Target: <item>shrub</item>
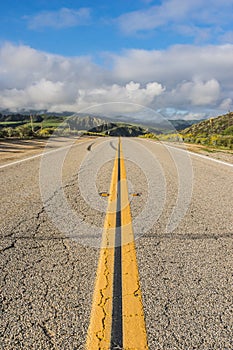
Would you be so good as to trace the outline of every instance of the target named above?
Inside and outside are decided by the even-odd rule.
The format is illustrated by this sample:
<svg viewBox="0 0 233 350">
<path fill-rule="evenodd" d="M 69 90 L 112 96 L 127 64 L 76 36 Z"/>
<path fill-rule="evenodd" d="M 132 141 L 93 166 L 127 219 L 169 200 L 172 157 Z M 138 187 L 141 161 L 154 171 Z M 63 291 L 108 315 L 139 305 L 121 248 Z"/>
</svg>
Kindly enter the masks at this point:
<svg viewBox="0 0 233 350">
<path fill-rule="evenodd" d="M 37 133 L 38 136 L 41 137 L 48 137 L 53 133 L 53 129 L 51 128 L 46 128 L 44 129 L 40 129 Z"/>
<path fill-rule="evenodd" d="M 8 127 L 3 129 L 2 128 L 3 134 L 4 132 L 5 137 L 13 137 L 15 133 L 14 128 L 10 127 Z"/>
<path fill-rule="evenodd" d="M 152 138 L 152 139 L 157 137 L 152 133 L 147 133 L 143 135 L 141 135 L 141 137 L 146 138 Z"/>
<path fill-rule="evenodd" d="M 34 134 L 32 130 L 30 125 L 26 124 L 27 125 L 23 125 L 15 128 L 15 132 L 14 136 L 21 138 L 23 138 L 32 137 Z"/>
<path fill-rule="evenodd" d="M 226 135 L 233 135 L 233 125 L 231 126 L 230 126 L 224 130 L 223 134 Z"/>
</svg>

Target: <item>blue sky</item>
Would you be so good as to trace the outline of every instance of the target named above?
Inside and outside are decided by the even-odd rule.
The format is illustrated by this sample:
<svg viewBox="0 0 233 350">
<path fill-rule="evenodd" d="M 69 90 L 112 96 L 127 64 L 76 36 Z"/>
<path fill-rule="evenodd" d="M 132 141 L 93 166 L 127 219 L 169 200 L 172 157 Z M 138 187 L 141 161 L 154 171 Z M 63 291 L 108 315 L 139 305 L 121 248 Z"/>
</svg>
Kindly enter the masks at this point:
<svg viewBox="0 0 233 350">
<path fill-rule="evenodd" d="M 92 54 L 95 60 L 99 54 L 104 51 L 117 52 L 128 48 L 152 50 L 165 48 L 175 44 L 218 44 L 223 43 L 227 33 L 233 40 L 233 28 L 231 23 L 233 16 L 229 11 L 233 11 L 233 2 L 227 0 L 224 12 L 224 1 L 213 1 L 219 4 L 216 8 L 212 7 L 211 1 L 203 7 L 204 2 L 198 0 L 193 3 L 197 6 L 192 6 L 192 0 L 190 0 L 190 6 L 183 6 L 182 1 L 152 1 L 134 0 L 110 2 L 109 0 L 103 1 L 59 1 L 53 0 L 49 1 L 21 1 L 2 2 L 0 16 L 0 42 L 10 41 L 17 44 L 21 43 L 43 51 L 64 55 L 74 56 Z M 174 8 L 177 2 L 178 7 Z M 202 15 L 199 10 L 203 10 Z"/>
<path fill-rule="evenodd" d="M 120 22 L 122 21 L 121 17 L 134 11 L 150 9 L 150 2 L 142 1 L 119 1 L 115 2 L 105 1 L 100 2 L 88 1 L 16 1 L 14 6 L 10 3 L 6 2 L 1 6 L 0 25 L 0 38 L 1 42 L 8 41 L 25 44 L 37 49 L 53 53 L 72 56 L 92 54 L 95 60 L 99 59 L 98 55 L 105 51 L 117 52 L 123 49 L 130 48 L 143 48 L 145 49 L 164 48 L 173 43 L 185 43 L 190 40 L 185 37 L 178 37 L 172 32 L 165 30 L 153 31 L 145 31 L 141 30 L 134 33 L 126 33 Z"/>
<path fill-rule="evenodd" d="M 2 3 L 0 9 L 0 108 L 14 110 L 33 108 L 54 111 L 70 110 L 75 112 L 93 105 L 114 102 L 128 104 L 126 110 L 131 110 L 129 104 L 139 104 L 165 114 L 172 118 L 197 118 L 222 113 L 232 108 L 233 94 L 233 0 L 191 0 L 187 1 L 175 0 L 152 1 L 148 0 L 109 1 L 46 1 L 42 0 L 32 1 L 21 0 Z"/>
</svg>

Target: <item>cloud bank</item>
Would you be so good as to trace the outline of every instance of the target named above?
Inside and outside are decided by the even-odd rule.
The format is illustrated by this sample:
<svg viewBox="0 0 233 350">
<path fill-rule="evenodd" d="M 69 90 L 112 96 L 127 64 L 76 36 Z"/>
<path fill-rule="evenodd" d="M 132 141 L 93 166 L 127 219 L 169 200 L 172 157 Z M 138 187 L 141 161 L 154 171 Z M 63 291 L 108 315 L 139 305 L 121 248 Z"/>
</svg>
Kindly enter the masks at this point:
<svg viewBox="0 0 233 350">
<path fill-rule="evenodd" d="M 233 95 L 233 81 L 230 76 L 233 69 L 233 45 L 225 45 L 201 47 L 195 46 L 173 46 L 164 51 L 128 50 L 116 55 L 108 54 L 106 59 L 111 62 L 111 68 L 107 69 L 104 65 L 96 65 L 91 57 L 68 57 L 53 55 L 26 46 L 7 43 L 0 47 L 0 108 L 15 111 L 23 109 L 43 109 L 60 112 L 65 111 L 79 112 L 83 109 L 96 104 L 115 102 L 120 102 L 140 104 L 158 111 L 170 111 L 173 118 L 179 117 L 196 118 L 206 115 L 225 112 L 232 107 Z"/>
</svg>

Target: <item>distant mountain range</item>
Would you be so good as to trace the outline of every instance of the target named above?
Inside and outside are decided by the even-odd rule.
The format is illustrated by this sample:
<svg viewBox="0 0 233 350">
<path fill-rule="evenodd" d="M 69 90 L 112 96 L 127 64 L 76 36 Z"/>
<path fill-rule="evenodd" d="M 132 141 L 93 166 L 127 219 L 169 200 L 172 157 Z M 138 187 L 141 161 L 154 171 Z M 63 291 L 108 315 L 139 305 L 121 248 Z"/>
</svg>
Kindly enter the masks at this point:
<svg viewBox="0 0 233 350">
<path fill-rule="evenodd" d="M 80 116 L 72 116 L 66 119 L 66 122 L 69 126 L 71 130 L 89 130 L 110 121 L 105 121 L 107 120 L 96 116 L 82 116 L 78 115 Z"/>
<path fill-rule="evenodd" d="M 203 119 L 199 120 L 188 120 L 179 119 L 175 120 L 168 120 L 177 131 L 183 130 L 195 124 L 197 124 L 204 120 Z"/>
<path fill-rule="evenodd" d="M 143 123 L 143 120 L 138 123 L 136 123 L 134 118 L 130 118 L 121 116 L 117 116 L 111 119 L 107 117 L 92 114 L 88 115 L 83 113 L 70 115 L 62 113 L 29 113 L 25 114 L 17 113 L 0 113 L 0 137 L 22 137 L 32 137 L 43 136 L 47 137 L 57 130 L 65 135 L 75 135 L 86 132 L 102 135 L 117 136 L 133 136 L 135 137 L 147 134 L 146 137 L 154 137 L 153 134 L 158 136 L 159 138 L 164 137 L 172 140 L 178 131 L 185 142 L 197 143 L 213 145 L 231 148 L 233 147 L 233 113 L 229 112 L 228 114 L 206 120 L 163 120 L 160 123 L 153 121 L 148 126 L 148 122 Z"/>
<path fill-rule="evenodd" d="M 111 123 L 105 123 L 101 125 L 95 127 L 89 130 L 89 132 L 94 133 L 100 133 L 107 136 L 120 136 L 135 137 L 143 135 L 147 133 L 147 130 L 139 126 L 136 126 L 124 123 L 113 123 L 109 122 Z"/>
<path fill-rule="evenodd" d="M 130 125 L 141 126 L 149 131 L 157 134 L 165 132 L 170 132 L 175 130 L 179 131 L 189 127 L 195 123 L 201 122 L 198 120 L 166 120 L 163 124 L 154 122 L 147 123 L 142 120 L 138 120 L 137 123 L 134 118 L 127 117 L 121 116 L 116 116 L 112 118 L 91 114 L 88 115 L 84 113 L 74 114 L 68 112 L 60 113 L 49 113 L 37 112 L 33 111 L 25 113 L 9 113 L 6 111 L 0 113 L 0 122 L 17 122 L 26 123 L 30 121 L 30 115 L 33 115 L 33 122 L 40 122 L 44 120 L 55 119 L 62 122 L 66 120 L 70 128 L 74 130 L 88 130 L 102 124 L 110 122 L 132 124 Z"/>
</svg>

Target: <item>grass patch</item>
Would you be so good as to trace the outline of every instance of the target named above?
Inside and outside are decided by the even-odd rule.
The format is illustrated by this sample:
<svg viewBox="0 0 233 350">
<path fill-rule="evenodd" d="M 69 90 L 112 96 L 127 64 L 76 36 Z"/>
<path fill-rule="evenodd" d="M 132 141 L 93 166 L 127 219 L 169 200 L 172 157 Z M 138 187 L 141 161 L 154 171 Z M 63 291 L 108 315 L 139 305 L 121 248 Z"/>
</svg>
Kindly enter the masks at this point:
<svg viewBox="0 0 233 350">
<path fill-rule="evenodd" d="M 33 122 L 34 127 L 35 126 L 39 126 L 40 127 L 42 126 L 43 128 L 58 127 L 61 125 L 62 126 L 67 126 L 67 124 L 60 120 L 51 119 L 51 120 L 49 119 L 47 120 L 45 120 L 41 122 Z M 29 125 L 31 124 L 29 123 L 28 123 Z"/>
<path fill-rule="evenodd" d="M 0 122 L 0 126 L 5 127 L 17 126 L 20 125 L 25 124 L 25 121 L 7 121 L 3 122 Z"/>
</svg>

